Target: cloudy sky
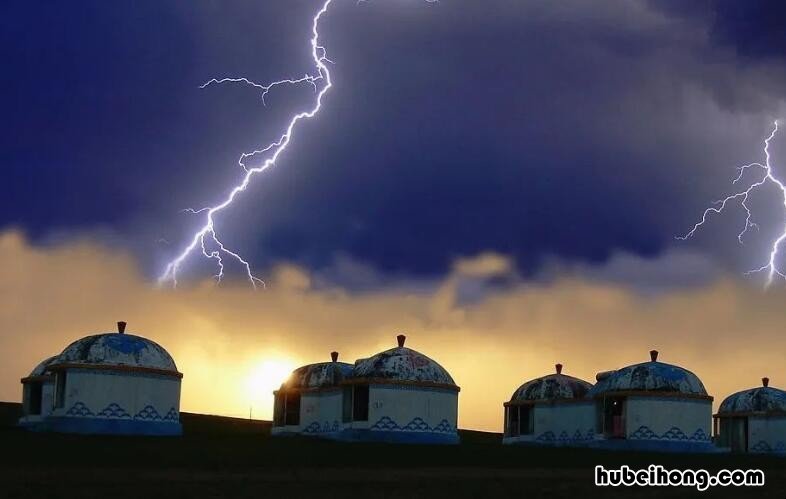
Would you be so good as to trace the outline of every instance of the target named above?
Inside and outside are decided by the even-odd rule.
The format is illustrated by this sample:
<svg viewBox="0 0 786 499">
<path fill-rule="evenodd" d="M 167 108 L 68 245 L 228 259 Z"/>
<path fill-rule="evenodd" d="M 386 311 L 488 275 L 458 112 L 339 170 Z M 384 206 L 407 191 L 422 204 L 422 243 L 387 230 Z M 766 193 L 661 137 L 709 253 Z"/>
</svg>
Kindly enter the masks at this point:
<svg viewBox="0 0 786 499">
<path fill-rule="evenodd" d="M 215 219 L 223 242 L 246 258 L 268 285 L 265 291 L 251 291 L 239 266 L 230 263 L 222 286 L 212 284 L 212 262 L 193 258 L 183 265 L 179 289 L 156 289 L 155 280 L 205 219 L 181 210 L 218 203 L 243 176 L 237 157 L 277 138 L 291 115 L 314 104 L 310 86 L 273 89 L 262 104 L 259 92 L 249 86 L 199 86 L 211 78 L 243 76 L 262 82 L 314 72 L 308 45 L 315 1 L 9 2 L 0 7 L 0 55 L 7 77 L 0 79 L 0 249 L 0 400 L 19 399 L 19 379 L 37 362 L 82 335 L 108 329 L 117 320 L 169 347 L 184 372 L 184 409 L 243 415 L 251 402 L 265 416 L 269 402 L 250 393 L 249 380 L 264 361 L 312 362 L 336 348 L 347 361 L 389 346 L 399 330 L 409 333 L 408 343 L 442 362 L 462 386 L 461 425 L 499 430 L 501 402 L 524 380 L 549 372 L 558 360 L 568 371 L 591 380 L 595 372 L 646 359 L 649 348 L 661 348 L 663 360 L 685 365 L 701 376 L 715 398 L 755 384 L 763 374 L 786 386 L 786 372 L 772 351 L 783 351 L 783 282 L 762 291 L 762 277 L 742 274 L 765 263 L 772 243 L 786 223 L 781 193 L 770 184 L 749 199 L 756 228 L 738 243 L 746 212 L 735 202 L 688 241 L 679 241 L 712 202 L 733 192 L 737 165 L 764 160 L 762 145 L 776 119 L 786 117 L 786 13 L 780 1 L 587 1 L 335 0 L 319 25 L 333 82 L 317 118 L 298 125 L 286 153 Z M 771 142 L 773 173 L 786 175 L 786 133 Z M 224 388 L 206 391 L 201 383 L 218 377 Z M 747 377 L 729 375 L 728 364 L 746 368 Z"/>
</svg>

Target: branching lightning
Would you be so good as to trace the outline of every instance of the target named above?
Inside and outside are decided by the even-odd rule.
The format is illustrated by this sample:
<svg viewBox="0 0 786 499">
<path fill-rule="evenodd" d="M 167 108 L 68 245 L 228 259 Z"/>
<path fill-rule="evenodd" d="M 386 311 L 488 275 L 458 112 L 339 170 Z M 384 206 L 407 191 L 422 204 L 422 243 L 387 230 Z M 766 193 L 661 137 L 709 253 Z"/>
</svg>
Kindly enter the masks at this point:
<svg viewBox="0 0 786 499">
<path fill-rule="evenodd" d="M 771 184 L 777 187 L 783 195 L 783 205 L 786 213 L 786 185 L 775 176 L 771 163 L 770 144 L 778 132 L 778 121 L 775 120 L 771 134 L 764 140 L 763 150 L 764 156 L 764 163 L 756 162 L 743 165 L 737 168 L 738 174 L 731 184 L 737 185 L 749 170 L 753 170 L 759 173 L 758 177 L 744 188 L 714 203 L 714 206 L 707 208 L 698 222 L 683 236 L 677 238 L 685 241 L 693 236 L 699 228 L 705 224 L 710 216 L 714 214 L 721 214 L 730 203 L 739 202 L 746 216 L 744 225 L 737 238 L 741 245 L 749 229 L 760 228 L 753 220 L 753 215 L 748 203 L 752 194 L 767 184 Z M 786 280 L 786 271 L 778 266 L 779 248 L 786 239 L 786 227 L 780 236 L 773 241 L 770 249 L 769 258 L 765 264 L 746 273 L 749 274 L 767 272 L 766 288 L 770 286 L 776 277 Z"/>
<path fill-rule="evenodd" d="M 219 239 L 215 226 L 215 215 L 231 205 L 235 198 L 246 189 L 254 176 L 275 165 L 281 154 L 287 149 L 297 124 L 301 121 L 310 119 L 317 115 L 321 108 L 324 96 L 332 86 L 331 76 L 327 64 L 334 63 L 328 58 L 326 48 L 320 44 L 319 23 L 331 4 L 334 0 L 324 0 L 321 7 L 312 18 L 311 56 L 315 67 L 312 74 L 307 73 L 299 78 L 286 78 L 266 84 L 260 84 L 244 77 L 213 78 L 202 84 L 200 88 L 229 83 L 248 85 L 259 90 L 263 106 L 270 91 L 281 86 L 311 85 L 316 95 L 313 106 L 292 116 L 287 126 L 279 139 L 256 150 L 241 154 L 237 163 L 244 169 L 244 175 L 239 183 L 231 189 L 221 202 L 215 205 L 197 209 L 189 208 L 182 211 L 191 214 L 204 216 L 204 222 L 181 253 L 169 263 L 158 279 L 159 285 L 170 284 L 176 288 L 178 272 L 186 260 L 194 253 L 201 252 L 201 256 L 215 262 L 218 271 L 214 277 L 218 283 L 224 276 L 224 258 L 229 257 L 240 263 L 245 270 L 248 280 L 255 289 L 260 285 L 264 286 L 264 282 L 253 274 L 249 263 L 238 254 L 228 249 Z M 257 158 L 263 158 L 251 167 L 249 162 Z M 438 0 L 424 0 L 428 3 L 436 3 Z M 366 0 L 358 0 L 359 4 Z"/>
<path fill-rule="evenodd" d="M 241 182 L 231 189 L 222 201 L 215 205 L 197 209 L 187 209 L 183 211 L 197 215 L 204 215 L 204 223 L 194 235 L 186 248 L 168 264 L 158 280 L 159 285 L 169 283 L 176 288 L 178 272 L 187 258 L 196 252 L 201 252 L 202 256 L 216 263 L 217 271 L 214 277 L 219 283 L 224 275 L 224 258 L 232 258 L 244 267 L 248 280 L 255 289 L 264 282 L 253 275 L 250 264 L 238 254 L 230 250 L 221 241 L 215 229 L 215 215 L 231 205 L 235 198 L 248 187 L 251 178 L 273 166 L 289 144 L 296 126 L 300 121 L 313 118 L 321 109 L 323 97 L 332 86 L 330 74 L 327 64 L 332 62 L 327 57 L 326 50 L 319 42 L 319 22 L 328 9 L 333 0 L 325 0 L 312 20 L 311 56 L 315 66 L 315 73 L 307 74 L 300 78 L 283 79 L 264 85 L 252 81 L 246 78 L 232 78 L 212 79 L 203 84 L 201 89 L 214 84 L 238 83 L 252 86 L 260 90 L 263 103 L 269 92 L 278 86 L 307 84 L 312 86 L 317 96 L 313 106 L 292 116 L 283 134 L 275 141 L 254 151 L 243 153 L 237 162 L 246 171 Z M 258 157 L 265 158 L 252 167 L 246 163 Z"/>
</svg>

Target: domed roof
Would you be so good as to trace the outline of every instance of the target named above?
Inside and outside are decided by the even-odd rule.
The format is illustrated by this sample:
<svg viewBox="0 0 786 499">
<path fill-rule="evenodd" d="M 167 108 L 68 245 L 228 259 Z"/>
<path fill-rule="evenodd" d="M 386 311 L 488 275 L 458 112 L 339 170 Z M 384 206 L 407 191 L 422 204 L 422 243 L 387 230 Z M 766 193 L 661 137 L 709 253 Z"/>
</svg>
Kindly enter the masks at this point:
<svg viewBox="0 0 786 499">
<path fill-rule="evenodd" d="M 337 361 L 338 356 L 336 352 L 333 352 L 333 361 L 305 365 L 294 370 L 286 381 L 281 385 L 281 389 L 313 389 L 337 386 L 344 380 L 352 376 L 353 365 Z"/>
<path fill-rule="evenodd" d="M 399 346 L 395 348 L 381 352 L 369 358 L 357 360 L 355 364 L 353 374 L 354 378 L 381 379 L 396 381 L 433 383 L 435 384 L 456 386 L 454 380 L 444 368 L 432 359 L 414 350 L 404 347 L 405 335 L 397 336 Z"/>
<path fill-rule="evenodd" d="M 678 366 L 662 363 L 657 361 L 658 352 L 654 350 L 651 352 L 651 361 L 630 366 L 598 376 L 598 381 L 589 394 L 595 396 L 608 392 L 623 391 L 646 391 L 678 393 L 692 395 L 707 396 L 706 389 L 698 377 L 688 370 Z"/>
<path fill-rule="evenodd" d="M 562 374 L 562 364 L 556 364 L 556 374 L 552 374 L 529 381 L 520 386 L 513 394 L 510 400 L 511 402 L 526 401 L 584 399 L 592 386 L 592 384 L 577 378 Z"/>
<path fill-rule="evenodd" d="M 731 395 L 724 400 L 720 405 L 718 413 L 723 414 L 746 412 L 786 413 L 786 391 L 781 390 L 774 388 L 768 387 L 769 379 L 763 377 L 763 386 L 738 392 Z"/>
<path fill-rule="evenodd" d="M 57 360 L 59 356 L 55 355 L 48 358 L 40 362 L 32 371 L 29 376 L 32 377 L 37 376 L 41 376 L 45 374 L 47 370 L 47 368 Z"/>
<path fill-rule="evenodd" d="M 67 346 L 58 357 L 56 364 L 76 364 L 118 366 L 125 366 L 169 371 L 177 373 L 176 363 L 165 349 L 151 340 L 124 332 L 125 323 L 118 323 L 119 333 L 106 333 L 89 336 L 76 341 Z"/>
</svg>

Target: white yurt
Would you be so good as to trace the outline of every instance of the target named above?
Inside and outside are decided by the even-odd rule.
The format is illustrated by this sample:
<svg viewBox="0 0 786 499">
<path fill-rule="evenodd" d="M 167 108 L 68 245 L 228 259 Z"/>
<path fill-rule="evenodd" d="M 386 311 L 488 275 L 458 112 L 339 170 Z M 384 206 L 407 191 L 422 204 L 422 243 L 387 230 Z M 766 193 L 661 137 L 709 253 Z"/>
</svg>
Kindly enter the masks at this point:
<svg viewBox="0 0 786 499">
<path fill-rule="evenodd" d="M 562 374 L 562 364 L 556 364 L 556 373 L 531 380 L 521 385 L 513 394 L 510 400 L 504 404 L 504 444 L 525 444 L 555 446 L 583 446 L 594 440 L 595 434 L 595 405 L 593 400 L 587 396 L 593 385 L 583 380 Z"/>
<path fill-rule="evenodd" d="M 597 415 L 596 430 L 597 436 L 595 444 L 605 448 L 697 452 L 710 452 L 716 450 L 711 441 L 710 429 L 713 398 L 707 394 L 705 387 L 696 375 L 682 367 L 658 362 L 658 351 L 652 350 L 650 362 L 636 364 L 617 370 L 598 374 L 596 383 L 589 395 L 595 400 Z"/>
<path fill-rule="evenodd" d="M 24 426 L 33 430 L 82 433 L 111 434 L 178 435 L 182 433 L 179 417 L 180 392 L 182 375 L 177 369 L 174 361 L 167 351 L 156 343 L 143 337 L 125 333 L 126 322 L 118 322 L 118 332 L 87 336 L 68 345 L 62 353 L 47 361 L 42 373 L 46 379 L 42 385 L 41 416 L 34 422 L 28 413 L 19 422 Z M 39 393 L 31 388 L 37 377 L 31 376 L 23 380 L 25 391 L 32 395 Z M 46 384 L 52 384 L 53 392 L 47 399 Z"/>
<path fill-rule="evenodd" d="M 397 347 L 379 353 L 366 359 L 360 359 L 355 362 L 352 379 L 346 381 L 345 402 L 351 391 L 351 418 L 346 423 L 342 439 L 421 443 L 458 443 L 457 422 L 459 388 L 446 370 L 436 362 L 423 354 L 404 346 L 406 337 L 399 334 Z"/>
<path fill-rule="evenodd" d="M 331 352 L 332 361 L 306 365 L 296 369 L 274 394 L 274 411 L 272 435 L 300 434 L 336 438 L 342 429 L 344 402 L 342 382 L 351 376 L 353 364 L 338 362 L 338 352 Z"/>
<path fill-rule="evenodd" d="M 766 453 L 786 455 L 786 391 L 769 387 L 769 379 L 765 377 L 762 381 L 762 386 L 734 393 L 725 399 L 721 404 L 715 417 L 715 433 L 720 447 L 727 448 L 734 452 Z"/>
<path fill-rule="evenodd" d="M 332 352 L 332 362 L 310 364 L 296 369 L 274 394 L 274 414 L 273 435 L 309 435 L 349 441 L 372 441 L 430 443 L 458 443 L 457 412 L 459 388 L 444 368 L 428 357 L 404 346 L 405 336 L 399 334 L 397 347 L 351 364 L 337 362 L 338 353 Z"/>
</svg>

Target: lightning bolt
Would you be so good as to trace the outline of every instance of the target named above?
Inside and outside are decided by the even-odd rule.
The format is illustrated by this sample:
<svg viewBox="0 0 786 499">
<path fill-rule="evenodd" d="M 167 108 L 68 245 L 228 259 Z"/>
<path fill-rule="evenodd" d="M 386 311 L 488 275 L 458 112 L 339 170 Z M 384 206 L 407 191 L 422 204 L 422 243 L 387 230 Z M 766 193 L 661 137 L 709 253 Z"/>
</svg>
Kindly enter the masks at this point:
<svg viewBox="0 0 786 499">
<path fill-rule="evenodd" d="M 313 118 L 320 111 L 324 96 L 332 86 L 331 77 L 327 64 L 332 62 L 327 57 L 326 49 L 319 42 L 319 23 L 333 0 L 325 0 L 321 7 L 312 19 L 311 55 L 316 71 L 299 78 L 282 79 L 265 85 L 254 82 L 246 78 L 230 78 L 212 79 L 203 84 L 202 89 L 214 84 L 235 83 L 249 85 L 260 90 L 263 104 L 269 92 L 279 86 L 308 84 L 312 86 L 317 96 L 313 106 L 292 116 L 285 130 L 278 139 L 256 150 L 242 154 L 237 162 L 245 172 L 240 183 L 233 187 L 219 204 L 198 209 L 187 209 L 183 211 L 193 214 L 204 216 L 204 223 L 181 253 L 169 263 L 158 279 L 158 285 L 169 283 L 175 288 L 178 283 L 177 276 L 180 269 L 189 256 L 198 252 L 204 257 L 215 262 L 217 267 L 216 281 L 220 282 L 224 275 L 224 258 L 232 258 L 243 266 L 248 280 L 255 289 L 260 285 L 264 286 L 264 282 L 253 275 L 250 264 L 237 253 L 228 249 L 221 241 L 215 229 L 215 216 L 231 205 L 235 198 L 247 188 L 253 177 L 273 166 L 289 145 L 296 127 L 299 122 Z M 251 166 L 246 163 L 258 157 L 264 158 L 255 165 Z"/>
<path fill-rule="evenodd" d="M 327 51 L 319 42 L 319 23 L 334 0 L 325 0 L 312 19 L 311 56 L 316 70 L 299 78 L 286 78 L 266 84 L 260 84 L 244 77 L 212 78 L 199 87 L 202 88 L 229 83 L 247 85 L 259 90 L 263 106 L 269 92 L 280 86 L 310 85 L 316 94 L 316 98 L 311 108 L 293 115 L 279 139 L 253 151 L 242 153 L 237 162 L 245 172 L 241 182 L 233 187 L 219 204 L 198 209 L 189 208 L 182 211 L 195 215 L 204 215 L 204 222 L 181 253 L 169 263 L 158 279 L 158 285 L 169 283 L 174 287 L 178 285 L 177 273 L 190 255 L 198 252 L 205 258 L 215 262 L 217 269 L 214 279 L 219 283 L 224 276 L 224 258 L 229 257 L 240 263 L 245 270 L 248 281 L 256 289 L 258 284 L 264 286 L 264 282 L 253 275 L 250 264 L 237 253 L 227 248 L 218 237 L 215 226 L 215 215 L 230 206 L 236 197 L 246 189 L 255 175 L 263 172 L 274 165 L 280 156 L 287 148 L 298 123 L 316 117 L 322 106 L 323 98 L 332 86 L 331 76 L 327 64 L 333 62 L 327 56 Z M 264 158 L 251 167 L 249 162 L 259 158 Z M 424 0 L 428 3 L 436 3 L 438 0 Z M 358 0 L 358 4 L 367 0 Z"/>
<path fill-rule="evenodd" d="M 730 203 L 738 202 L 746 216 L 744 225 L 737 237 L 739 243 L 743 245 L 743 240 L 749 229 L 754 228 L 758 229 L 758 225 L 752 220 L 753 215 L 748 204 L 751 195 L 767 184 L 771 184 L 777 187 L 783 195 L 784 210 L 786 213 L 786 185 L 775 176 L 771 163 L 771 157 L 769 149 L 771 142 L 779 130 L 778 121 L 774 121 L 772 132 L 763 142 L 764 163 L 756 162 L 747 164 L 737 167 L 738 173 L 737 177 L 732 181 L 732 185 L 737 185 L 749 170 L 757 171 L 759 175 L 755 181 L 749 183 L 745 188 L 731 194 L 723 199 L 714 202 L 714 206 L 707 208 L 698 222 L 685 235 L 677 237 L 677 239 L 686 240 L 692 237 L 700 227 L 704 225 L 712 214 L 721 214 Z M 748 271 L 746 275 L 763 272 L 767 273 L 766 287 L 770 287 L 776 277 L 786 279 L 786 271 L 778 267 L 779 248 L 786 238 L 786 227 L 784 232 L 773 241 L 767 262 L 758 268 Z"/>
</svg>

